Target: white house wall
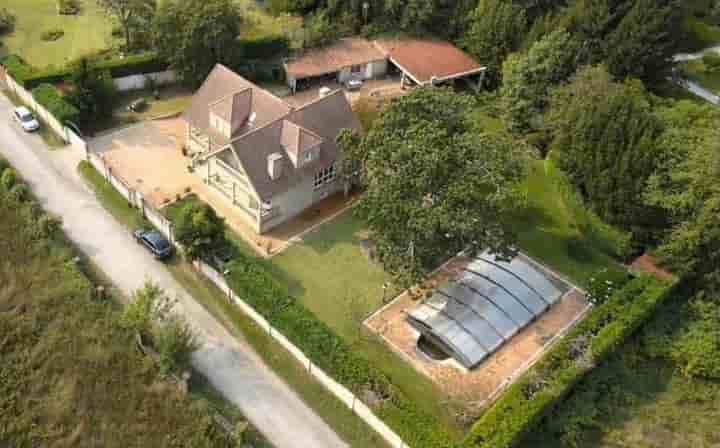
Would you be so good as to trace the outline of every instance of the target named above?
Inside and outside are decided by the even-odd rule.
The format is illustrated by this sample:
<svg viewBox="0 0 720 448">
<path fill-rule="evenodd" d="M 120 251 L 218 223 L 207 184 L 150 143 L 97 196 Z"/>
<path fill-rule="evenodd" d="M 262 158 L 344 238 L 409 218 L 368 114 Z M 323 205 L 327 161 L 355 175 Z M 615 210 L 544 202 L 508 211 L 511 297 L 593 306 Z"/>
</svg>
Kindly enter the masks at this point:
<svg viewBox="0 0 720 448">
<path fill-rule="evenodd" d="M 385 59 L 376 61 L 367 64 L 366 69 L 366 79 L 371 79 L 384 76 L 387 74 L 388 68 L 388 61 Z"/>
<path fill-rule="evenodd" d="M 313 178 L 308 178 L 285 193 L 273 197 L 272 204 L 274 209 L 278 209 L 279 213 L 278 216 L 262 223 L 261 233 L 266 232 L 275 227 L 293 218 L 314 204 L 335 193 L 342 190 L 342 182 L 337 178 L 333 183 L 325 185 L 317 189 L 313 189 Z"/>
</svg>

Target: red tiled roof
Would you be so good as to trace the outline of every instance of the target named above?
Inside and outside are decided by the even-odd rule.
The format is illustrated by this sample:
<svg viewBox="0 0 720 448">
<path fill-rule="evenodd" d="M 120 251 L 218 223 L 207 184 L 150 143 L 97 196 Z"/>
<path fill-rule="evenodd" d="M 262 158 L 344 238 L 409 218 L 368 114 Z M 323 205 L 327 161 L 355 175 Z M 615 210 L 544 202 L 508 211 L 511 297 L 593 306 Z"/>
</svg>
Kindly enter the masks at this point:
<svg viewBox="0 0 720 448">
<path fill-rule="evenodd" d="M 389 59 L 417 81 L 421 83 L 428 83 L 434 77 L 440 80 L 452 78 L 469 72 L 480 71 L 483 67 L 476 62 L 471 56 L 450 43 L 437 40 L 399 39 L 397 40 L 379 40 L 374 43 Z"/>
<path fill-rule="evenodd" d="M 368 40 L 361 38 L 346 38 L 326 47 L 310 50 L 298 58 L 287 62 L 286 67 L 287 73 L 297 79 L 337 72 L 343 68 L 355 65 L 362 65 L 371 62 L 386 59 L 384 54 Z"/>
</svg>

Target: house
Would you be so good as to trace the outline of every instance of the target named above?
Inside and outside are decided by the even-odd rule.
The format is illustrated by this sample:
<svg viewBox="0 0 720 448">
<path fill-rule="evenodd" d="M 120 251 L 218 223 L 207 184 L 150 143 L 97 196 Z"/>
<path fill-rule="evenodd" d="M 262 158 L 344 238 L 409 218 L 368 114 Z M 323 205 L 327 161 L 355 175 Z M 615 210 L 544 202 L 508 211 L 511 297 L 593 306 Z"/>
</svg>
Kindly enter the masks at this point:
<svg viewBox="0 0 720 448">
<path fill-rule="evenodd" d="M 298 108 L 293 108 L 285 102 L 221 65 L 217 65 L 197 92 L 183 116 L 188 124 L 187 147 L 193 154 L 195 171 L 208 184 L 224 195 L 255 232 L 261 234 L 294 217 L 312 205 L 344 188 L 338 180 L 338 161 L 341 156 L 335 139 L 342 129 L 361 130 L 360 125 L 342 91 L 338 90 Z"/>
<path fill-rule="evenodd" d="M 353 78 L 365 80 L 382 77 L 390 73 L 400 73 L 402 85 L 436 85 L 459 79 L 471 80 L 479 85 L 487 68 L 478 64 L 472 57 L 449 42 L 429 39 L 386 39 L 371 41 L 360 38 L 346 38 L 326 47 L 311 50 L 285 63 L 286 79 L 293 93 L 314 80 L 332 80 L 342 84 Z"/>
</svg>

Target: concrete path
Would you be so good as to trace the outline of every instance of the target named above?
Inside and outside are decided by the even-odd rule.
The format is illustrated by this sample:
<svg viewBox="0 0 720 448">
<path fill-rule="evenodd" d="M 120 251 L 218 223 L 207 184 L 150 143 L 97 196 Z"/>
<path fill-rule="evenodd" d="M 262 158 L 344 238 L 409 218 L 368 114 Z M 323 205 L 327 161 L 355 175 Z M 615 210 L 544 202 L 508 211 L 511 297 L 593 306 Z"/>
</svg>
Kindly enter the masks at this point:
<svg viewBox="0 0 720 448">
<path fill-rule="evenodd" d="M 698 52 L 694 53 L 681 53 L 673 55 L 673 62 L 683 62 L 700 59 L 706 54 L 712 52 L 720 54 L 720 45 L 716 45 L 704 49 Z"/>
<path fill-rule="evenodd" d="M 142 286 L 147 278 L 159 284 L 169 295 L 178 299 L 179 310 L 196 330 L 202 346 L 193 356 L 193 365 L 230 401 L 237 405 L 252 423 L 278 448 L 343 448 L 348 446 L 270 370 L 245 342 L 236 339 L 176 282 L 165 267 L 134 242 L 129 231 L 118 223 L 105 211 L 79 177 L 75 169 L 82 155 L 70 149 L 49 151 L 38 136 L 25 134 L 10 119 L 12 104 L 0 94 L 0 151 L 28 182 L 45 209 L 62 217 L 65 232 L 114 282 L 121 290 L 128 293 Z"/>
<path fill-rule="evenodd" d="M 678 77 L 670 80 L 691 93 L 711 103 L 716 105 L 720 104 L 720 96 L 696 83 L 696 82 Z M 673 55 L 673 63 L 680 63 L 700 59 L 706 54 L 713 53 L 720 55 L 720 45 L 716 45 L 707 48 L 695 53 L 681 53 Z"/>
</svg>

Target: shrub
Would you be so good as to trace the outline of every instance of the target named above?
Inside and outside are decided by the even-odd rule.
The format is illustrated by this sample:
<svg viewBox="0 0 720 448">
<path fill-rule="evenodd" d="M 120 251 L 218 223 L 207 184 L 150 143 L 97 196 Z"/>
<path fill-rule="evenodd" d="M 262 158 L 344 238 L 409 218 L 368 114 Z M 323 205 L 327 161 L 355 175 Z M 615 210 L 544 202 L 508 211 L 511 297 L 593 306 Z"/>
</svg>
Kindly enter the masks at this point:
<svg viewBox="0 0 720 448">
<path fill-rule="evenodd" d="M 11 168 L 7 167 L 2 172 L 0 176 L 0 183 L 5 190 L 5 191 L 9 191 L 15 185 L 17 178 L 15 171 Z"/>
<path fill-rule="evenodd" d="M 198 348 L 198 343 L 195 335 L 187 323 L 174 316 L 154 331 L 153 340 L 154 345 L 159 354 L 159 363 L 161 372 L 166 374 L 173 373 L 179 373 L 187 370 L 190 365 L 191 357 L 192 353 Z"/>
<path fill-rule="evenodd" d="M 542 359 L 509 388 L 475 424 L 464 442 L 467 447 L 495 448 L 512 448 L 551 411 L 593 367 L 604 360 L 619 347 L 635 330 L 652 316 L 657 308 L 673 289 L 668 283 L 649 276 L 641 276 L 628 282 L 605 302 L 598 306 L 559 343 L 544 355 Z M 538 386 L 534 380 L 538 377 L 544 378 L 546 382 Z M 532 388 L 533 394 L 527 393 Z"/>
<path fill-rule="evenodd" d="M 285 35 L 277 35 L 275 36 L 266 36 L 250 39 L 243 39 L 239 42 L 242 53 L 244 59 L 250 59 L 267 60 L 277 56 L 282 56 L 288 54 L 290 49 L 290 41 Z"/>
<path fill-rule="evenodd" d="M 9 191 L 11 197 L 18 202 L 22 202 L 26 200 L 29 196 L 30 191 L 28 185 L 22 182 L 19 182 L 12 186 Z"/>
<path fill-rule="evenodd" d="M 713 52 L 708 52 L 703 56 L 702 60 L 704 64 L 709 72 L 715 72 L 720 70 L 720 54 Z"/>
<path fill-rule="evenodd" d="M 60 15 L 77 15 L 80 11 L 80 5 L 78 0 L 57 0 L 57 10 Z"/>
<path fill-rule="evenodd" d="M 612 270 L 606 268 L 601 270 L 590 279 L 590 283 L 587 289 L 587 296 L 588 301 L 596 305 L 603 303 L 609 299 L 616 290 L 622 288 L 629 280 L 628 275 L 620 271 Z"/>
<path fill-rule="evenodd" d="M 60 29 L 53 29 L 45 31 L 41 34 L 41 39 L 44 41 L 54 41 L 58 40 L 64 35 L 64 31 Z"/>
<path fill-rule="evenodd" d="M 2 60 L 2 64 L 5 68 L 8 74 L 17 82 L 22 85 L 24 85 L 25 80 L 32 76 L 33 72 L 33 68 L 27 64 L 17 55 L 10 55 Z"/>
<path fill-rule="evenodd" d="M 16 17 L 6 9 L 2 8 L 0 11 L 0 35 L 12 32 L 14 28 L 16 21 Z"/>
<path fill-rule="evenodd" d="M 49 84 L 42 84 L 31 91 L 33 98 L 50 112 L 56 119 L 62 123 L 69 121 L 74 122 L 78 122 L 80 113 L 78 109 L 64 98 L 60 94 L 56 88 Z"/>
<path fill-rule="evenodd" d="M 198 258 L 202 255 L 211 253 L 217 246 L 224 244 L 225 226 L 224 220 L 217 215 L 213 208 L 207 204 L 198 202 L 189 202 L 183 206 L 174 222 L 175 237 L 182 246 L 185 254 L 189 259 L 193 260 Z"/>
</svg>

